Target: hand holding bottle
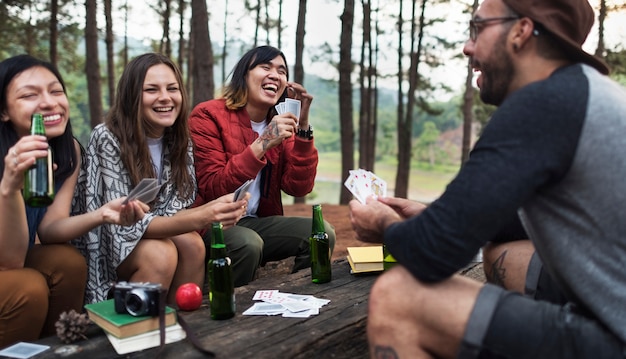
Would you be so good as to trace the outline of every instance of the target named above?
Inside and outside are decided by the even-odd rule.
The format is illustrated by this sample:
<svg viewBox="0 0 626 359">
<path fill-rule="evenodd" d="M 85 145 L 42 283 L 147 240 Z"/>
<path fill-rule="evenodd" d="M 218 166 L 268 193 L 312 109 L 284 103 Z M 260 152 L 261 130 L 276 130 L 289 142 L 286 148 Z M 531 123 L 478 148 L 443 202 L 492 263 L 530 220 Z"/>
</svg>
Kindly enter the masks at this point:
<svg viewBox="0 0 626 359">
<path fill-rule="evenodd" d="M 15 145 L 10 148 L 4 159 L 4 172 L 2 178 L 3 186 L 8 186 L 7 191 L 13 192 L 23 190 L 24 173 L 34 164 L 36 158 L 47 157 L 48 142 L 45 136 L 34 136 L 28 135 L 22 137 Z"/>
</svg>

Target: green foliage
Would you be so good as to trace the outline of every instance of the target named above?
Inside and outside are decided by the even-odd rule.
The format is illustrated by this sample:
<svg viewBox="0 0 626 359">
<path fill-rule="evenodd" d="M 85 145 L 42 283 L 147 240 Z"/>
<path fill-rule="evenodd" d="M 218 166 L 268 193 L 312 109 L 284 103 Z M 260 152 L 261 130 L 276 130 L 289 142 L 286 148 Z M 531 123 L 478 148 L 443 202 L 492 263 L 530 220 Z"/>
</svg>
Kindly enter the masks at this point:
<svg viewBox="0 0 626 359">
<path fill-rule="evenodd" d="M 474 91 L 474 100 L 473 104 L 474 118 L 475 121 L 480 124 L 482 130 L 489 120 L 494 112 L 498 108 L 492 105 L 486 104 L 480 100 L 480 96 L 479 91 Z"/>
<path fill-rule="evenodd" d="M 87 144 L 91 130 L 86 79 L 84 71 L 85 66 L 83 30 L 69 10 L 84 5 L 76 0 L 60 0 L 58 19 L 59 26 L 58 51 L 59 58 L 58 66 L 63 76 L 67 86 L 72 124 L 75 135 L 83 145 Z M 0 56 L 4 58 L 25 52 L 44 59 L 48 59 L 49 19 L 49 3 L 26 0 L 3 0 L 0 4 L 0 32 L 12 40 L 0 42 Z M 307 90 L 316 97 L 311 108 L 310 120 L 315 129 L 316 145 L 320 152 L 339 152 L 341 140 L 338 95 L 338 85 L 336 81 L 306 74 L 304 84 Z M 457 105 L 453 103 L 431 103 L 424 100 L 430 96 L 434 88 L 426 77 L 420 76 L 417 106 L 414 116 L 413 136 L 417 142 L 424 130 L 425 123 L 432 123 L 440 133 L 456 127 L 462 122 Z M 386 158 L 395 158 L 397 151 L 397 89 L 378 88 L 378 126 L 376 140 L 377 161 Z M 146 46 L 137 40 L 129 39 L 129 58 L 146 51 L 154 51 L 158 44 L 157 40 Z M 358 124 L 357 120 L 359 104 L 358 88 L 354 90 L 353 100 L 355 133 L 355 146 L 358 141 Z M 102 94 L 105 113 L 109 103 L 106 81 L 102 81 L 103 90 Z M 116 82 L 123 69 L 122 60 L 117 59 L 115 69 Z M 104 57 L 105 51 L 102 40 L 98 49 L 102 59 L 101 70 L 105 71 Z M 437 66 L 436 56 L 429 56 L 425 69 L 429 66 Z M 445 45 L 443 39 L 436 38 L 428 41 Z M 425 51 L 431 51 L 434 45 L 430 43 Z M 120 43 L 116 43 L 115 48 L 119 49 L 124 46 Z M 215 71 L 220 73 L 220 67 L 216 66 Z"/>
<path fill-rule="evenodd" d="M 626 86 L 626 50 L 613 51 L 607 50 L 605 60 L 611 69 L 611 77 L 622 84 L 622 85 Z"/>
<path fill-rule="evenodd" d="M 423 131 L 416 142 L 413 151 L 416 157 L 420 160 L 427 161 L 432 168 L 435 164 L 437 158 L 445 156 L 446 153 L 435 147 L 440 136 L 440 132 L 432 121 L 428 121 L 424 123 Z"/>
<path fill-rule="evenodd" d="M 426 121 L 424 124 L 424 129 L 417 141 L 417 145 L 422 147 L 426 147 L 431 146 L 435 144 L 439 138 L 440 132 L 432 121 Z"/>
</svg>

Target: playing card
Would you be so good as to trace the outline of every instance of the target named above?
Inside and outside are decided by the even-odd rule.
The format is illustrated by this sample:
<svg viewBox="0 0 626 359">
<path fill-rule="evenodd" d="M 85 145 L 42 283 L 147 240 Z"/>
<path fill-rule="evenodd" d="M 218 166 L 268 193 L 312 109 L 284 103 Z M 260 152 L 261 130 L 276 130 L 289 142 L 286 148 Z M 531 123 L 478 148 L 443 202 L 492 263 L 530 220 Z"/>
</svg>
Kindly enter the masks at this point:
<svg viewBox="0 0 626 359">
<path fill-rule="evenodd" d="M 374 174 L 372 174 L 371 177 L 371 184 L 372 194 L 377 197 L 386 197 L 387 195 L 387 182 L 382 179 Z"/>
<path fill-rule="evenodd" d="M 364 204 L 366 203 L 366 198 L 370 196 L 381 197 L 386 197 L 387 193 L 387 183 L 381 178 L 369 171 L 361 169 L 350 170 L 350 174 L 344 183 L 344 184 L 357 200 Z"/>
<path fill-rule="evenodd" d="M 296 312 L 286 311 L 282 313 L 282 317 L 289 318 L 307 318 L 313 315 L 318 315 L 319 313 L 319 308 L 311 308 L 313 309 L 308 309 L 310 310 Z"/>
<path fill-rule="evenodd" d="M 291 312 L 299 312 L 311 309 L 315 309 L 312 306 L 300 301 L 295 301 L 291 302 L 285 302 L 281 305 Z"/>
<path fill-rule="evenodd" d="M 148 203 L 154 200 L 159 192 L 162 186 L 163 185 L 155 185 L 155 186 L 137 194 L 135 198 L 135 199 L 145 203 Z"/>
<path fill-rule="evenodd" d="M 354 170 L 350 170 L 350 174 L 349 176 L 344 183 L 344 184 L 353 195 L 354 197 L 360 201 L 360 202 L 365 203 L 365 197 L 362 197 L 357 186 L 357 178 L 356 171 Z"/>
<path fill-rule="evenodd" d="M 50 348 L 49 346 L 36 344 L 32 343 L 23 342 L 19 342 L 15 344 L 0 351 L 0 356 L 8 357 L 13 358 L 19 358 L 24 359 L 29 358 L 46 350 Z"/>
<path fill-rule="evenodd" d="M 283 313 L 285 309 L 281 304 L 277 304 L 261 302 L 259 303 L 254 303 L 252 306 L 242 313 L 242 315 L 275 315 Z"/>
<path fill-rule="evenodd" d="M 300 115 L 301 105 L 301 101 L 296 99 L 286 98 L 285 103 L 285 107 L 286 112 L 290 112 L 296 116 L 299 120 Z"/>
<path fill-rule="evenodd" d="M 153 201 L 162 186 L 158 184 L 158 180 L 154 178 L 143 178 L 139 183 L 128 195 L 122 204 L 126 204 L 132 200 L 137 199 L 145 203 Z"/>
<path fill-rule="evenodd" d="M 276 105 L 275 106 L 276 110 L 279 115 L 284 113 L 285 111 L 285 103 L 283 102 L 281 102 Z"/>
<path fill-rule="evenodd" d="M 279 292 L 278 290 L 257 290 L 253 296 L 253 300 L 260 300 L 269 299 L 271 298 Z"/>
<path fill-rule="evenodd" d="M 246 193 L 251 185 L 253 181 L 252 179 L 249 179 L 240 186 L 234 193 L 234 200 L 235 202 L 241 199 L 243 199 Z"/>
</svg>

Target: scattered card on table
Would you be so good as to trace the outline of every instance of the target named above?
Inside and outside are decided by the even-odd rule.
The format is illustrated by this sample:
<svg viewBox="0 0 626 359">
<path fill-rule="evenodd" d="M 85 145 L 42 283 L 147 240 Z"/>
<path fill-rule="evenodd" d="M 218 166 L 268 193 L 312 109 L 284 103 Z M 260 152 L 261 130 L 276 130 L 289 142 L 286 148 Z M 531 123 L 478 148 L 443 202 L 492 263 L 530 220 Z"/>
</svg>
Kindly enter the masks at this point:
<svg viewBox="0 0 626 359">
<path fill-rule="evenodd" d="M 322 298 L 317 298 L 311 295 L 305 295 L 281 292 L 278 290 L 257 290 L 253 296 L 253 300 L 262 301 L 262 303 L 254 303 L 252 307 L 243 312 L 243 315 L 275 315 L 280 314 L 284 317 L 295 318 L 305 318 L 310 316 L 319 314 L 319 309 L 328 304 L 330 300 Z"/>
<path fill-rule="evenodd" d="M 38 354 L 50 348 L 49 346 L 30 343 L 24 342 L 20 342 L 15 344 L 0 351 L 0 356 L 5 356 L 5 357 L 26 359 Z"/>
</svg>

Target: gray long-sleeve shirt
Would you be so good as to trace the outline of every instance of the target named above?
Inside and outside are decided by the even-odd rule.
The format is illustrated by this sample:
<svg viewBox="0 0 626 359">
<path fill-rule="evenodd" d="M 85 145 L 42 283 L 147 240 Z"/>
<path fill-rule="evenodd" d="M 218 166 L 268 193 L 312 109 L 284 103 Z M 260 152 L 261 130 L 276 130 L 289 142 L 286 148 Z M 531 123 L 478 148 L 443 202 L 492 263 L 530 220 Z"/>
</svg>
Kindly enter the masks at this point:
<svg viewBox="0 0 626 359">
<path fill-rule="evenodd" d="M 626 343 L 626 244 L 626 140 L 626 90 L 587 65 L 573 65 L 555 71 L 548 79 L 533 83 L 511 94 L 497 110 L 457 176 L 447 187 L 445 193 L 420 215 L 392 226 L 386 231 L 384 240 L 392 254 L 418 279 L 429 282 L 444 280 L 469 262 L 476 252 L 518 213 L 545 267 L 572 301 L 587 309 Z"/>
</svg>

